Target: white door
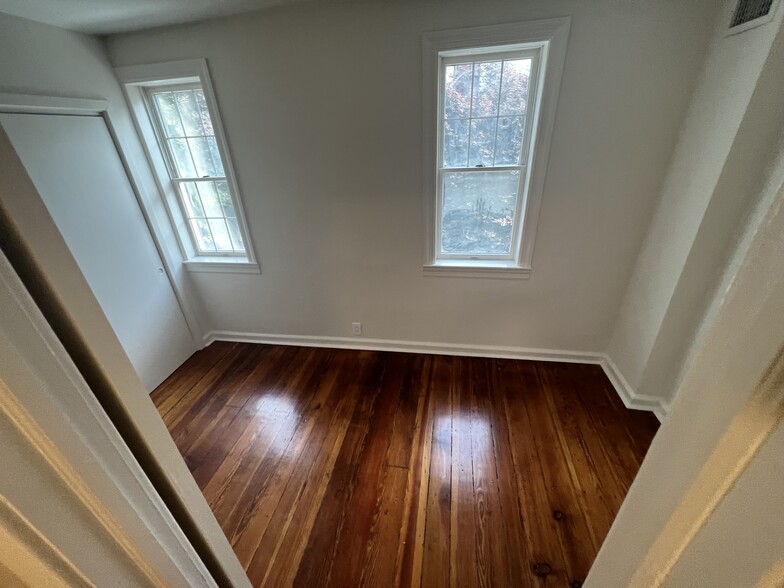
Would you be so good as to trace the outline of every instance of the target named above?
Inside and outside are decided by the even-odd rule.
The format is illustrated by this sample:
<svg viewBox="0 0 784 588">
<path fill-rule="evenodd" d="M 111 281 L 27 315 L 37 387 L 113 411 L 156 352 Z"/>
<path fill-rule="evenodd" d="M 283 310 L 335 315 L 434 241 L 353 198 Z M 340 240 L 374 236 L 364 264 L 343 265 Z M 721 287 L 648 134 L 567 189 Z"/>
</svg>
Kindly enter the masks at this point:
<svg viewBox="0 0 784 588">
<path fill-rule="evenodd" d="M 33 114 L 0 114 L 0 122 L 130 359 L 143 384 L 150 392 L 191 355 L 196 347 L 113 141 L 103 118 L 96 116 L 80 116 Z"/>
</svg>

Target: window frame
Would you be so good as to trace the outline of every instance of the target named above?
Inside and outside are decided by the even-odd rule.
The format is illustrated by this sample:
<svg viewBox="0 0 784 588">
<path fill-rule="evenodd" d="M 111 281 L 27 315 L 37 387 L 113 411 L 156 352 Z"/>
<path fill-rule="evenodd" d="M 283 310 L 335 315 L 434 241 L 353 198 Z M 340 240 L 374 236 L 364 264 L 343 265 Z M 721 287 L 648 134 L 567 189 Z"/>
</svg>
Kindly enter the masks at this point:
<svg viewBox="0 0 784 588">
<path fill-rule="evenodd" d="M 435 230 L 435 256 L 437 262 L 454 261 L 490 261 L 511 262 L 516 260 L 523 223 L 522 216 L 529 164 L 531 158 L 532 134 L 538 115 L 536 108 L 536 98 L 539 88 L 541 53 L 541 47 L 512 48 L 505 46 L 490 51 L 470 49 L 439 52 L 439 59 L 437 139 L 437 162 Z M 520 163 L 516 165 L 477 167 L 448 167 L 444 165 L 444 127 L 445 119 L 444 106 L 445 72 L 448 65 L 475 63 L 479 61 L 516 58 L 526 59 L 530 58 L 532 75 L 529 82 L 528 98 L 531 106 L 526 108 L 524 133 L 520 155 Z M 448 253 L 442 251 L 443 191 L 444 174 L 452 172 L 467 173 L 495 172 L 518 171 L 520 175 L 509 254 L 476 254 Z M 470 129 L 468 150 L 470 154 Z"/>
<path fill-rule="evenodd" d="M 115 68 L 115 72 L 122 84 L 132 112 L 135 124 L 165 204 L 183 259 L 184 266 L 190 271 L 208 271 L 238 273 L 260 273 L 246 219 L 242 201 L 206 62 L 203 58 L 182 61 Z M 224 177 L 209 178 L 210 182 L 225 178 L 236 214 L 237 222 L 246 252 L 212 251 L 200 252 L 183 204 L 179 186 L 182 180 L 178 177 L 165 144 L 165 134 L 161 128 L 158 112 L 150 99 L 152 90 L 181 88 L 199 86 L 203 91 L 213 128 L 216 144 L 224 169 Z"/>
<path fill-rule="evenodd" d="M 424 275 L 497 278 L 529 278 L 532 270 L 533 245 L 545 174 L 570 23 L 570 18 L 551 19 L 426 33 L 423 38 L 423 112 L 425 235 Z M 484 55 L 494 58 L 509 53 L 531 52 L 537 54 L 531 66 L 536 67 L 535 88 L 529 88 L 528 112 L 534 111 L 534 119 L 527 126 L 522 151 L 526 156 L 519 165 L 509 168 L 525 170 L 525 177 L 521 177 L 510 255 L 470 255 L 441 253 L 442 176 L 445 170 L 502 171 L 502 167 L 466 168 L 448 168 L 443 165 L 443 95 L 445 66 L 454 59 L 477 62 Z"/>
<path fill-rule="evenodd" d="M 164 131 L 162 116 L 159 108 L 154 102 L 154 94 L 186 90 L 200 90 L 204 92 L 203 86 L 197 82 L 183 82 L 172 84 L 151 85 L 143 87 L 143 94 L 150 120 L 157 138 L 159 147 L 169 174 L 169 181 L 175 185 L 175 192 L 180 196 L 177 200 L 181 214 L 185 217 L 189 235 L 198 257 L 247 257 L 246 251 L 205 251 L 200 248 L 191 222 L 192 218 L 187 213 L 181 190 L 181 184 L 188 183 L 225 181 L 228 185 L 229 194 L 236 213 L 237 209 L 237 198 L 232 189 L 232 185 L 226 173 L 224 159 L 218 144 L 218 149 L 224 171 L 224 176 L 194 177 L 181 177 L 175 164 L 171 150 L 167 145 L 169 138 Z M 246 233 L 238 221 L 240 236 L 245 244 L 247 237 Z M 211 122 L 213 118 L 213 112 L 207 104 Z M 215 134 L 216 145 L 218 140 Z M 227 217 L 223 216 L 224 222 Z"/>
</svg>

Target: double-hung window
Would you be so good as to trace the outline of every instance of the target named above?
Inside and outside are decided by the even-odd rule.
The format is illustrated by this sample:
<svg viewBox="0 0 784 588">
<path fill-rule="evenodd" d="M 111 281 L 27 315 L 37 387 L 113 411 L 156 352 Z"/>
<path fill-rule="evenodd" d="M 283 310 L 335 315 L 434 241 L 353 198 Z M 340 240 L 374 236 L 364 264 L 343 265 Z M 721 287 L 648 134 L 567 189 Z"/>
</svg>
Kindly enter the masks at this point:
<svg viewBox="0 0 784 588">
<path fill-rule="evenodd" d="M 538 29 L 532 33 L 531 22 L 513 25 L 437 33 L 425 37 L 425 75 L 435 79 L 426 80 L 426 118 L 428 108 L 436 120 L 426 121 L 426 149 L 435 155 L 428 158 L 426 173 L 430 180 L 427 189 L 432 217 L 428 232 L 429 258 L 426 263 L 426 273 L 452 272 L 458 275 L 527 276 L 531 267 L 532 239 L 547 151 L 541 145 L 549 141 L 549 128 L 542 129 L 543 100 L 553 100 L 557 84 L 545 85 L 546 78 L 554 76 L 552 40 L 559 27 L 551 26 L 547 34 Z M 552 109 L 546 112 L 546 127 L 552 124 Z M 438 89 L 428 96 L 427 89 L 434 81 Z M 508 43 L 516 37 L 523 42 Z"/>
<path fill-rule="evenodd" d="M 529 50 L 482 54 L 442 54 L 440 117 L 438 183 L 440 210 L 439 259 L 514 260 L 517 243 L 521 204 L 528 160 L 531 131 L 535 117 L 535 105 L 529 103 L 529 97 L 534 96 L 537 80 L 538 51 Z"/>
<path fill-rule="evenodd" d="M 234 203 L 226 176 L 212 121 L 202 88 L 199 84 L 187 83 L 179 85 L 153 86 L 146 89 L 148 101 L 166 158 L 171 181 L 176 185 L 189 230 L 198 253 L 202 255 L 245 255 L 246 251 Z"/>
<path fill-rule="evenodd" d="M 204 59 L 117 69 L 119 76 L 125 83 L 125 88 L 150 159 L 161 186 L 186 264 L 190 269 L 225 271 L 257 271 L 237 186 Z"/>
</svg>

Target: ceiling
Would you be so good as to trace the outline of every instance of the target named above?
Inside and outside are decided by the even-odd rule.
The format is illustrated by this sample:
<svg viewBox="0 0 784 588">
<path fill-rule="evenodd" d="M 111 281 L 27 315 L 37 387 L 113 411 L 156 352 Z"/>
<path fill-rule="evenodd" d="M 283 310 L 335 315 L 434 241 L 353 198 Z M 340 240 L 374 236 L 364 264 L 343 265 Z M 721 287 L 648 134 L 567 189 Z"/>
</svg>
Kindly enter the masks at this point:
<svg viewBox="0 0 784 588">
<path fill-rule="evenodd" d="M 302 0 L 0 0 L 0 11 L 13 15 L 61 27 L 93 34 L 107 34 L 193 21 L 265 8 Z"/>
</svg>

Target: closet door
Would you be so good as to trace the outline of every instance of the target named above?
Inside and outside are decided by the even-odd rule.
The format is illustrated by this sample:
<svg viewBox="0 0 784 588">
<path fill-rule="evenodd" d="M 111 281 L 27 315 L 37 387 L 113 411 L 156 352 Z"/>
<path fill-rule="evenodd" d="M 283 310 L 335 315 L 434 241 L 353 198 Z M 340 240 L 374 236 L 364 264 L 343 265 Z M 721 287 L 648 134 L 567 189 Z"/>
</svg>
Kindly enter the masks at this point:
<svg viewBox="0 0 784 588">
<path fill-rule="evenodd" d="M 102 117 L 35 114 L 0 114 L 0 122 L 28 173 L 54 222 L 62 235 L 147 390 L 151 391 L 189 357 L 196 348 L 182 312 L 107 126 Z"/>
</svg>

